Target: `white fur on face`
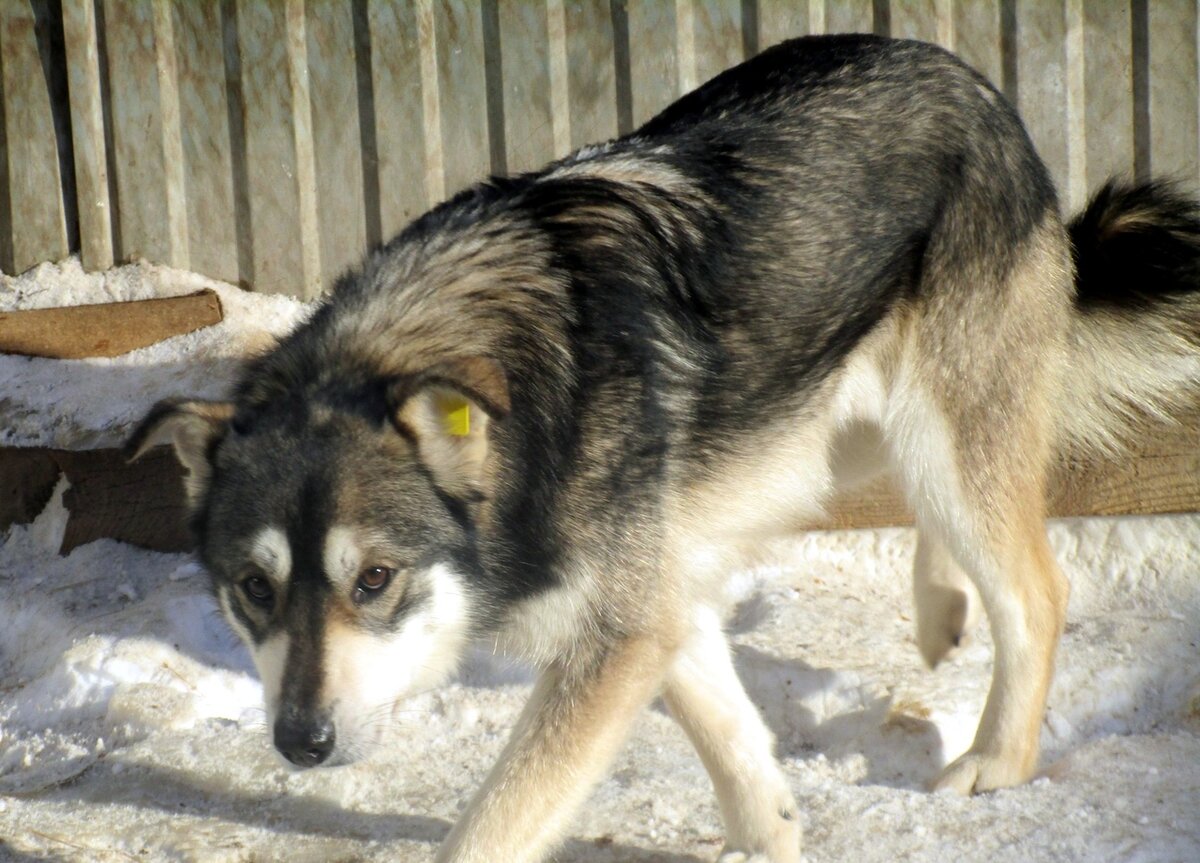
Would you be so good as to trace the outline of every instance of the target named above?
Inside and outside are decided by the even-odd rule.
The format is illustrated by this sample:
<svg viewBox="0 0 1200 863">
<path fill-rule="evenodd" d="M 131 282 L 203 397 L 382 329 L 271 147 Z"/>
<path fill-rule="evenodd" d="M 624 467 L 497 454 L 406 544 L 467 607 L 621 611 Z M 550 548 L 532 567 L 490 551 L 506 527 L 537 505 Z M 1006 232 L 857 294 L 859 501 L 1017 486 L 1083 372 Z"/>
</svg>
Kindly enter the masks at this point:
<svg viewBox="0 0 1200 863">
<path fill-rule="evenodd" d="M 252 635 L 233 612 L 234 605 L 242 603 L 242 598 L 236 594 L 242 587 L 235 585 L 218 590 L 218 601 L 230 626 L 248 647 L 263 686 L 264 704 L 270 724 L 277 712 L 288 648 L 288 635 L 283 632 L 275 632 L 260 644 L 256 644 Z M 285 532 L 280 527 L 268 526 L 258 532 L 248 546 L 247 557 L 274 585 L 277 594 L 281 594 L 291 574 L 292 554 Z"/>
<path fill-rule="evenodd" d="M 335 526 L 328 531 L 323 550 L 323 563 L 326 575 L 335 584 L 344 586 L 348 589 L 364 564 L 362 553 L 352 528 L 341 526 Z"/>
<path fill-rule="evenodd" d="M 272 728 L 279 709 L 279 704 L 289 648 L 289 638 L 286 632 L 281 631 L 270 634 L 258 647 L 252 649 L 253 656 L 263 687 L 264 704 L 267 716 L 267 728 Z"/>
<path fill-rule="evenodd" d="M 292 565 L 291 549 L 284 531 L 278 527 L 270 526 L 263 529 L 256 535 L 249 548 L 250 560 L 275 582 L 277 587 L 290 576 Z"/>
<path fill-rule="evenodd" d="M 323 701 L 332 706 L 338 742 L 335 758 L 349 761 L 380 740 L 398 702 L 441 682 L 454 671 L 468 639 L 469 619 L 467 597 L 460 577 L 448 567 L 439 563 L 415 578 L 426 582 L 431 596 L 402 620 L 396 632 L 389 634 L 373 633 L 331 620 L 325 637 Z"/>
</svg>

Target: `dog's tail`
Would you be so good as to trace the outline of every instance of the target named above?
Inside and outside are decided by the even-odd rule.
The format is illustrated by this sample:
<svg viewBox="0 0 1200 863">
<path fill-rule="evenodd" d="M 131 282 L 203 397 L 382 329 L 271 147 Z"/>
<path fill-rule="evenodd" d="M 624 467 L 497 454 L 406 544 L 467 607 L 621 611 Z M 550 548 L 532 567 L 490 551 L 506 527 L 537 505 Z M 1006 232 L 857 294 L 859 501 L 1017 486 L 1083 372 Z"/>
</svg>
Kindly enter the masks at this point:
<svg viewBox="0 0 1200 863">
<path fill-rule="evenodd" d="M 1148 420 L 1170 420 L 1179 409 L 1200 401 L 1200 205 L 1165 182 L 1129 185 L 1110 180 L 1068 226 L 1076 272 L 1075 306 L 1060 415 L 1060 439 L 1067 449 L 1115 454 L 1139 432 Z"/>
</svg>

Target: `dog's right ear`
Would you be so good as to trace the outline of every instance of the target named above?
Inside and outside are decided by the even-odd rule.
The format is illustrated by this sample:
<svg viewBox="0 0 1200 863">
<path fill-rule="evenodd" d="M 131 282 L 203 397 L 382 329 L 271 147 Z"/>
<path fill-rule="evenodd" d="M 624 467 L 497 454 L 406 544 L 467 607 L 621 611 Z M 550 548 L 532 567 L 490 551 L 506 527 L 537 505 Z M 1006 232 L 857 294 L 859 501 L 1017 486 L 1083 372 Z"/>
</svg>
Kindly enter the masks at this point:
<svg viewBox="0 0 1200 863">
<path fill-rule="evenodd" d="M 170 400 L 157 403 L 133 432 L 124 449 L 128 461 L 136 460 L 151 448 L 161 443 L 171 443 L 180 462 L 188 471 L 185 483 L 189 503 L 194 505 L 206 490 L 211 473 L 209 457 L 213 447 L 227 434 L 234 414 L 233 403 L 222 402 Z"/>
<path fill-rule="evenodd" d="M 406 437 L 414 442 L 423 461 L 443 491 L 462 500 L 477 500 L 490 496 L 491 491 L 488 470 L 492 423 L 502 421 L 510 412 L 511 406 L 506 373 L 498 362 L 484 357 L 463 357 L 441 362 L 416 375 L 398 378 L 389 386 L 388 397 L 392 423 Z"/>
</svg>

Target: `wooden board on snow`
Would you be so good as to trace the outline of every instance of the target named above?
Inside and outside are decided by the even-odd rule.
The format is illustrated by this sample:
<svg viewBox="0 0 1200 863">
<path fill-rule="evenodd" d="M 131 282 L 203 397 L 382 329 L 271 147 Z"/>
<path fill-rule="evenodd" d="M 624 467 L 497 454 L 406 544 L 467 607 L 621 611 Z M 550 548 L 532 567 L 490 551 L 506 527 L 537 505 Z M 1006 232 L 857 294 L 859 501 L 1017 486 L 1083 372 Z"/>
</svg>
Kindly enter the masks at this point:
<svg viewBox="0 0 1200 863">
<path fill-rule="evenodd" d="M 0 352 L 63 359 L 74 359 L 90 357 L 112 357 L 220 322 L 223 316 L 219 298 L 214 291 L 207 289 L 184 296 L 45 309 L 0 312 Z"/>
</svg>

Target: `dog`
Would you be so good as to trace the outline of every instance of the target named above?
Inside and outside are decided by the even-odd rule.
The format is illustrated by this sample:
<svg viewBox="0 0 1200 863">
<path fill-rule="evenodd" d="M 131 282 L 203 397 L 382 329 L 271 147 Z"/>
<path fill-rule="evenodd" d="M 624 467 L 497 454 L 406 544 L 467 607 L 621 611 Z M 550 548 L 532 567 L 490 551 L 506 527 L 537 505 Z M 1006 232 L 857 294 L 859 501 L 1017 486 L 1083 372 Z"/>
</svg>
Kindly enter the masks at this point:
<svg viewBox="0 0 1200 863">
<path fill-rule="evenodd" d="M 981 602 L 995 637 L 994 677 L 973 745 L 939 775 L 935 788 L 975 793 L 1026 782 L 1037 768 L 1039 732 L 1069 592 L 1043 527 L 1047 465 L 1063 451 L 1115 452 L 1146 424 L 1194 398 L 1200 378 L 1200 213 L 1170 185 L 1109 183 L 1068 226 L 1060 220 L 1054 187 L 1014 110 L 982 76 L 934 45 L 865 36 L 827 36 L 785 42 L 717 76 L 627 136 L 586 148 L 531 174 L 486 180 L 427 212 L 340 281 L 301 327 L 247 365 L 229 402 L 172 401 L 153 408 L 128 442 L 132 457 L 169 440 L 184 466 L 198 550 L 228 621 L 250 647 L 261 676 L 275 748 L 298 767 L 349 762 L 376 743 L 369 718 L 450 675 L 469 644 L 482 638 L 537 665 L 541 675 L 501 757 L 438 853 L 439 861 L 533 861 L 551 849 L 647 704 L 660 694 L 710 772 L 727 835 L 722 860 L 798 861 L 801 841 L 794 797 L 774 758 L 772 736 L 736 676 L 721 623 L 722 580 L 740 553 L 818 514 L 835 489 L 892 469 L 914 513 L 919 534 L 914 576 L 918 648 L 931 667 L 954 651 Z"/>
</svg>

